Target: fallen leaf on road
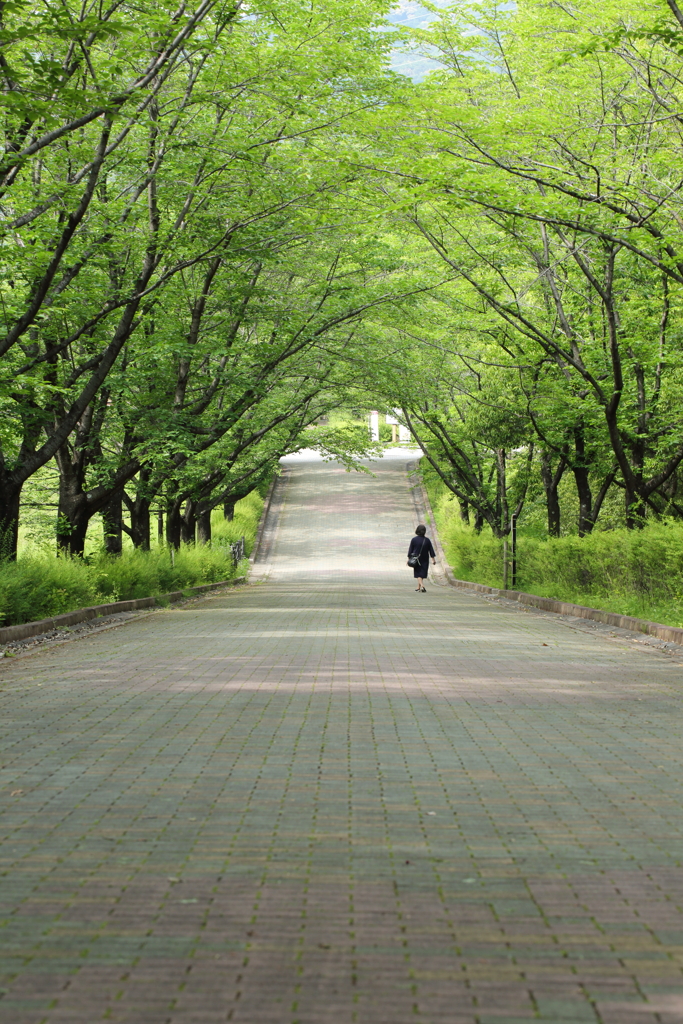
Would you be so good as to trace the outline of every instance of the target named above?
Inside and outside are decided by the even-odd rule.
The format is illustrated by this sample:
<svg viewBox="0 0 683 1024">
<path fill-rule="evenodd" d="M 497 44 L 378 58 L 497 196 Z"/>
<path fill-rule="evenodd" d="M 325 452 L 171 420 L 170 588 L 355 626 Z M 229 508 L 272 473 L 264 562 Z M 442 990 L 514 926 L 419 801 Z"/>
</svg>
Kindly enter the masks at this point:
<svg viewBox="0 0 683 1024">
<path fill-rule="evenodd" d="M 24 791 L 22 789 L 19 789 L 12 791 L 10 795 L 13 797 L 17 796 L 22 795 Z"/>
</svg>

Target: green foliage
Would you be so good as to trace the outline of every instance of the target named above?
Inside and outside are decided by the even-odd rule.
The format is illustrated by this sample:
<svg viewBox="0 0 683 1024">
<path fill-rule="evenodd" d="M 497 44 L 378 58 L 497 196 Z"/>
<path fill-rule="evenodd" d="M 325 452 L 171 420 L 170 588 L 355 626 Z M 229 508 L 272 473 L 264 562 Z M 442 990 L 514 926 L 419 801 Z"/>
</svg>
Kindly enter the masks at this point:
<svg viewBox="0 0 683 1024">
<path fill-rule="evenodd" d="M 94 572 L 99 594 L 106 600 L 117 601 L 157 595 L 180 590 L 193 586 L 230 579 L 236 574 L 228 552 L 219 547 L 182 545 L 172 558 L 168 547 L 155 547 L 151 551 L 129 550 L 116 558 L 102 554 L 90 560 L 89 569 Z"/>
<path fill-rule="evenodd" d="M 503 587 L 502 551 L 504 543 L 498 538 L 494 537 L 490 530 L 486 529 L 478 533 L 453 518 L 447 524 L 442 534 L 442 540 L 446 556 L 457 578 L 494 587 Z"/>
<path fill-rule="evenodd" d="M 85 561 L 79 558 L 57 557 L 48 553 L 34 553 L 26 555 L 15 562 L 0 563 L 0 611 L 3 626 L 46 618 L 91 605 L 158 595 L 202 584 L 230 579 L 236 574 L 228 552 L 220 547 L 198 547 L 182 545 L 172 558 L 168 547 L 155 547 L 151 551 L 127 550 L 117 558 L 100 553 Z"/>
<path fill-rule="evenodd" d="M 581 494 L 577 530 L 588 533 L 605 506 L 603 488 L 620 486 L 627 525 L 636 526 L 647 516 L 683 516 L 674 473 L 683 462 L 683 346 L 683 201 L 677 169 L 680 129 L 671 111 L 681 108 L 681 51 L 677 7 L 654 0 L 584 0 L 574 5 L 486 0 L 439 7 L 428 30 L 404 31 L 412 46 L 439 58 L 444 68 L 406 94 L 406 111 L 386 106 L 377 115 L 387 134 L 385 188 L 394 215 L 427 265 L 440 260 L 446 278 L 435 293 L 438 304 L 424 297 L 418 314 L 395 326 L 405 342 L 382 367 L 377 384 L 388 402 L 405 408 L 423 447 L 455 494 L 476 509 L 496 534 L 506 532 L 509 513 L 526 499 L 521 472 L 512 483 L 507 469 L 511 456 L 539 453 L 551 532 L 559 530 L 552 491 L 564 472 Z"/>
<path fill-rule="evenodd" d="M 533 593 L 655 620 L 678 626 L 683 625 L 683 523 L 649 523 L 643 530 L 633 531 L 625 529 L 597 532 L 585 538 L 571 537 L 543 540 L 520 537 L 518 560 L 518 589 Z"/>
<path fill-rule="evenodd" d="M 222 513 L 214 513 L 215 542 L 210 545 L 182 545 L 173 555 L 167 546 L 158 546 L 149 551 L 127 549 L 116 558 L 99 551 L 85 558 L 58 557 L 44 550 L 30 549 L 15 562 L 0 562 L 0 624 L 9 625 L 42 619 L 95 604 L 159 595 L 203 584 L 231 579 L 236 575 L 244 575 L 248 568 L 246 561 L 234 569 L 228 544 L 245 537 L 247 553 L 251 552 L 264 503 L 262 495 L 255 491 L 236 503 L 234 518 L 230 523 L 223 519 Z"/>
<path fill-rule="evenodd" d="M 266 0 L 253 10 L 240 3 L 120 2 L 105 10 L 66 0 L 46 0 L 40 7 L 20 1 L 1 5 L 0 132 L 4 133 L 3 221 L 0 231 L 0 477 L 0 540 L 11 557 L 15 547 L 22 486 L 54 458 L 61 474 L 57 536 L 64 550 L 83 554 L 88 521 L 105 514 L 111 550 L 119 546 L 121 486 L 126 487 L 125 521 L 135 544 L 145 546 L 150 507 L 169 515 L 168 539 L 176 545 L 181 526 L 185 537 L 222 502 L 242 497 L 270 472 L 280 456 L 301 447 L 302 435 L 361 375 L 359 326 L 373 309 L 404 291 L 402 251 L 366 234 L 353 162 L 357 147 L 351 124 L 362 110 L 389 99 L 393 80 L 387 71 L 389 38 L 377 30 L 391 6 L 389 0 L 319 0 L 303 6 L 290 0 Z M 354 348 L 356 365 L 344 359 Z"/>
<path fill-rule="evenodd" d="M 241 537 L 245 537 L 247 555 L 251 554 L 259 522 L 264 506 L 264 496 L 258 490 L 254 490 L 242 500 L 236 503 L 233 520 L 229 521 L 225 518 L 221 510 L 217 509 L 212 513 L 212 546 L 221 546 L 238 542 Z M 267 481 L 262 489 L 266 491 L 269 485 Z"/>
<path fill-rule="evenodd" d="M 643 530 L 620 529 L 597 531 L 586 537 L 571 536 L 545 538 L 527 534 L 520 528 L 518 540 L 517 590 L 683 627 L 683 523 L 666 521 L 647 524 Z M 503 586 L 503 544 L 487 528 L 478 533 L 461 521 L 457 502 L 426 473 L 425 480 L 447 559 L 457 578 L 499 588 Z"/>
<path fill-rule="evenodd" d="M 0 613 L 2 624 L 7 625 L 42 619 L 81 607 L 99 603 L 100 595 L 96 570 L 77 559 L 57 558 L 52 554 L 33 553 L 14 563 L 4 562 L 0 564 Z"/>
<path fill-rule="evenodd" d="M 337 425 L 319 426 L 309 432 L 306 438 L 305 447 L 309 447 L 319 452 L 325 461 L 337 461 L 342 463 L 347 471 L 369 472 L 360 462 L 360 460 L 380 457 L 382 450 L 381 444 L 370 440 L 367 424 L 342 423 Z"/>
<path fill-rule="evenodd" d="M 426 4 L 434 17 L 426 29 L 384 32 L 392 0 L 265 0 L 255 8 L 239 3 L 120 2 L 105 10 L 67 0 L 2 4 L 0 117 L 4 138 L 3 217 L 0 229 L 0 352 L 0 546 L 12 555 L 21 500 L 28 511 L 21 541 L 44 537 L 48 519 L 65 551 L 92 553 L 88 522 L 103 522 L 108 550 L 149 545 L 150 517 L 160 514 L 170 544 L 213 532 L 215 550 L 251 532 L 259 512 L 253 496 L 229 524 L 219 510 L 267 484 L 282 455 L 309 446 L 353 469 L 375 453 L 362 416 L 349 418 L 341 409 L 400 409 L 453 508 L 462 508 L 443 538 L 463 574 L 500 584 L 499 542 L 517 511 L 533 572 L 538 586 L 582 587 L 581 579 L 544 567 L 543 531 L 559 536 L 683 516 L 683 202 L 680 177 L 681 34 L 676 5 L 658 0 L 581 0 L 569 6 L 533 0 Z M 387 51 L 398 39 L 442 64 L 419 85 L 391 74 Z M 168 567 L 143 560 L 106 573 L 116 594 L 159 586 Z M 645 583 L 632 585 L 639 601 L 652 599 Z M 584 585 L 601 601 L 594 579 Z M 391 436 L 382 423 L 380 447 Z"/>
</svg>

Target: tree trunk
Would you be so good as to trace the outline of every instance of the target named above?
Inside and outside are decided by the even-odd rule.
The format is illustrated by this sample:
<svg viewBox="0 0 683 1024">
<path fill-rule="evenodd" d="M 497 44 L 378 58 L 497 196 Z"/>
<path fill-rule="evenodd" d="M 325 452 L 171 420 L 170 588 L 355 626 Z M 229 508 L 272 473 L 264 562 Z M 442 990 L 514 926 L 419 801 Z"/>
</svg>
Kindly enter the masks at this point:
<svg viewBox="0 0 683 1024">
<path fill-rule="evenodd" d="M 234 501 L 226 500 L 223 507 L 224 516 L 227 521 L 232 521 L 234 517 L 235 505 Z"/>
<path fill-rule="evenodd" d="M 118 556 L 122 553 L 123 515 L 122 507 L 123 503 L 122 490 L 119 490 L 102 509 L 102 514 L 105 551 L 109 554 Z"/>
<path fill-rule="evenodd" d="M 573 470 L 579 501 L 578 535 L 581 537 L 591 533 L 594 525 L 593 510 L 593 500 L 592 491 L 590 486 L 588 469 L 584 466 L 574 466 Z"/>
<path fill-rule="evenodd" d="M 496 449 L 496 456 L 497 485 L 496 492 L 496 522 L 498 529 L 493 531 L 496 536 L 502 537 L 507 534 L 509 527 L 509 516 L 507 498 L 506 461 L 506 453 L 504 449 Z"/>
<path fill-rule="evenodd" d="M 616 477 L 617 472 L 617 468 L 615 466 L 604 479 L 597 496 L 594 502 L 591 517 L 591 530 L 597 521 L 605 498 Z"/>
<path fill-rule="evenodd" d="M 166 520 L 166 539 L 168 544 L 176 550 L 180 549 L 181 535 L 181 510 L 182 500 L 177 500 L 167 509 Z"/>
<path fill-rule="evenodd" d="M 18 533 L 21 490 L 21 486 L 12 485 L 7 482 L 3 481 L 4 486 L 0 487 L 0 560 L 16 560 L 17 555 Z"/>
<path fill-rule="evenodd" d="M 667 481 L 666 480 L 660 489 L 662 495 L 670 506 L 673 504 L 677 495 L 678 487 L 678 470 L 675 470 L 671 475 Z"/>
<path fill-rule="evenodd" d="M 200 513 L 197 518 L 197 544 L 207 544 L 211 542 L 211 510 Z"/>
<path fill-rule="evenodd" d="M 79 457 L 73 458 L 68 446 L 64 446 L 56 455 L 59 472 L 59 492 L 56 537 L 58 549 L 71 555 L 82 556 L 89 522 L 93 512 L 89 507 L 86 495 L 83 490 L 82 467 Z"/>
<path fill-rule="evenodd" d="M 470 524 L 469 503 L 463 499 L 459 499 L 459 507 L 460 517 L 463 522 L 468 525 Z"/>
<path fill-rule="evenodd" d="M 579 500 L 578 536 L 582 537 L 591 533 L 595 522 L 592 491 L 590 486 L 588 466 L 590 459 L 587 457 L 583 422 L 579 421 L 574 427 L 574 439 L 576 455 L 576 464 L 572 467 Z"/>
<path fill-rule="evenodd" d="M 142 550 L 149 550 L 151 541 L 150 504 L 150 499 L 138 493 L 131 508 L 131 535 L 134 546 Z"/>
<path fill-rule="evenodd" d="M 180 532 L 181 530 L 181 541 L 187 544 L 195 543 L 196 527 L 196 511 L 197 505 L 196 501 L 188 499 L 186 503 L 185 511 L 181 519 Z"/>
<path fill-rule="evenodd" d="M 157 516 L 157 539 L 159 544 L 163 544 L 164 540 L 164 515 L 162 510 L 159 510 Z"/>
<path fill-rule="evenodd" d="M 627 529 L 642 529 L 645 524 L 647 507 L 645 501 L 636 493 L 627 487 L 625 493 L 626 525 Z"/>
<path fill-rule="evenodd" d="M 561 457 L 560 462 L 554 474 L 547 452 L 542 452 L 541 456 L 540 471 L 546 499 L 547 511 L 548 535 L 552 537 L 560 537 L 561 513 L 558 492 L 559 485 L 566 466 L 565 459 Z"/>
<path fill-rule="evenodd" d="M 71 500 L 71 496 L 60 494 L 56 535 L 58 548 L 63 552 L 75 556 L 82 556 L 88 527 L 91 516 L 87 505 L 81 500 Z"/>
</svg>

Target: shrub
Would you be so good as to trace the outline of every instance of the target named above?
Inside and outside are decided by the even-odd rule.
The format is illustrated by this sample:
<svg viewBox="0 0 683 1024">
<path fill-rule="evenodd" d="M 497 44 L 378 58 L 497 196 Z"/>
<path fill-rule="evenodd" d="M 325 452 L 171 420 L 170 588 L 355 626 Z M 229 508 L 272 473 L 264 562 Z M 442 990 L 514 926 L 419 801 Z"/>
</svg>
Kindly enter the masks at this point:
<svg viewBox="0 0 683 1024">
<path fill-rule="evenodd" d="M 182 545 L 172 558 L 169 548 L 157 547 L 148 552 L 137 550 L 126 550 L 119 558 L 100 554 L 90 558 L 91 567 L 97 573 L 98 589 L 102 597 L 108 600 L 125 600 L 177 591 L 203 583 L 218 582 L 234 577 L 235 573 L 229 553 L 218 547 Z"/>
<path fill-rule="evenodd" d="M 254 491 L 236 504 L 234 519 L 228 523 L 220 511 L 215 512 L 212 527 L 216 538 L 212 545 L 184 545 L 172 555 L 166 546 L 158 546 L 147 552 L 126 548 L 118 558 L 99 551 L 84 559 L 59 557 L 50 552 L 31 550 L 21 555 L 17 562 L 0 562 L 0 623 L 7 625 L 42 619 L 90 605 L 157 595 L 182 590 L 205 583 L 218 582 L 246 574 L 248 567 L 246 563 L 234 568 L 228 545 L 244 536 L 248 554 L 252 549 L 264 502 L 260 493 Z"/>
<path fill-rule="evenodd" d="M 264 497 L 256 489 L 236 503 L 233 521 L 225 520 L 221 509 L 216 509 L 212 514 L 212 537 L 214 545 L 226 545 L 237 542 L 243 536 L 245 536 L 247 556 L 251 553 L 260 519 L 264 506 Z"/>
<path fill-rule="evenodd" d="M 3 624 L 15 624 L 45 618 L 98 602 L 99 598 L 96 573 L 82 561 L 68 558 L 58 558 L 52 554 L 38 552 L 23 557 L 17 562 L 0 564 L 0 616 Z"/>
<path fill-rule="evenodd" d="M 680 625 L 683 618 L 683 524 L 676 522 L 652 522 L 641 530 L 631 531 L 624 529 L 594 533 L 584 538 L 574 536 L 542 540 L 520 537 L 518 560 L 518 589 L 547 596 L 650 618 L 663 617 L 670 624 Z"/>
<path fill-rule="evenodd" d="M 539 537 L 519 530 L 517 561 L 517 589 L 538 595 L 659 621 L 676 626 L 683 626 L 683 523 L 676 521 L 649 522 L 642 530 L 615 529 L 595 532 L 583 538 L 573 535 L 557 538 Z M 425 478 L 447 560 L 458 578 L 495 587 L 503 587 L 503 543 L 486 528 L 478 534 L 460 519 L 458 506 L 446 489 L 426 473 Z"/>
</svg>

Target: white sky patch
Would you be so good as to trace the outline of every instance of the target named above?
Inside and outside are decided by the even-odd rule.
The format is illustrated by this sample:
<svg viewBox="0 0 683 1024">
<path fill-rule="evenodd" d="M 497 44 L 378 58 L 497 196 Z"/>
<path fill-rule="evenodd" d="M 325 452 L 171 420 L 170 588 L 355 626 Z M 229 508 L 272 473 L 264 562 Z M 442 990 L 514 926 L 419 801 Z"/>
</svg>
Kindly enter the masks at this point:
<svg viewBox="0 0 683 1024">
<path fill-rule="evenodd" d="M 397 25 L 415 28 L 427 28 L 434 19 L 434 14 L 422 6 L 419 0 L 399 0 L 392 13 L 388 16 L 388 21 Z M 391 65 L 393 70 L 418 82 L 430 71 L 442 67 L 439 61 L 417 54 L 404 53 L 397 50 L 393 55 Z M 446 7 L 451 0 L 433 0 L 438 7 Z"/>
</svg>

